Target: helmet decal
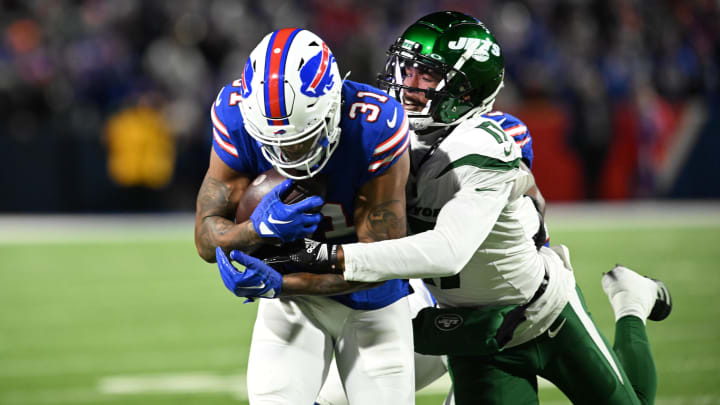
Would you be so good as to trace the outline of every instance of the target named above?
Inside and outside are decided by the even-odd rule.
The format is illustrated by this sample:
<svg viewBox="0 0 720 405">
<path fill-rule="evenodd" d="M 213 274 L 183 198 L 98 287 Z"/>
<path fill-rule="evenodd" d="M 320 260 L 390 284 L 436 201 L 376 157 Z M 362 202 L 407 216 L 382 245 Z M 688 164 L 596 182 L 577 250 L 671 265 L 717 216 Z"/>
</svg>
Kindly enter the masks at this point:
<svg viewBox="0 0 720 405">
<path fill-rule="evenodd" d="M 474 38 L 460 37 L 459 39 L 448 43 L 448 49 L 455 50 L 474 50 L 472 57 L 479 62 L 484 62 L 490 59 L 489 51 L 495 56 L 500 57 L 500 47 L 495 43 L 486 38 L 481 39 L 479 38 Z"/>
<path fill-rule="evenodd" d="M 321 51 L 306 62 L 300 69 L 300 76 L 302 83 L 300 90 L 302 94 L 311 97 L 318 97 L 325 94 L 334 84 L 334 77 L 329 66 L 334 62 L 334 57 L 325 43 L 323 42 Z"/>
<path fill-rule="evenodd" d="M 294 38 L 301 29 L 297 28 L 287 28 L 273 32 L 268 45 L 266 55 L 264 78 L 264 93 L 265 111 L 269 125 L 288 125 L 289 121 L 284 117 L 288 116 L 286 105 L 285 82 L 285 66 L 287 58 L 287 52 Z"/>
<path fill-rule="evenodd" d="M 254 71 L 251 60 L 252 59 L 248 58 L 241 78 L 242 92 L 242 97 L 245 99 L 249 97 L 252 92 L 252 88 L 251 85 L 254 73 Z"/>
</svg>

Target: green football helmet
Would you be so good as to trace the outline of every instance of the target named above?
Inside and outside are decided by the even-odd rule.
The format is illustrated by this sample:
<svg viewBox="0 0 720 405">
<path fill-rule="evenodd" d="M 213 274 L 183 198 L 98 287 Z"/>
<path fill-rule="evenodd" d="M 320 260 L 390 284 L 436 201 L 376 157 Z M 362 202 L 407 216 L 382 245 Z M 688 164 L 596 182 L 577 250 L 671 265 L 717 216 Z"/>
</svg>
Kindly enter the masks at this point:
<svg viewBox="0 0 720 405">
<path fill-rule="evenodd" d="M 455 125 L 476 114 L 490 111 L 497 95 L 503 85 L 504 63 L 500 47 L 491 33 L 482 22 L 471 16 L 459 12 L 446 11 L 430 14 L 421 18 L 407 29 L 389 49 L 385 73 L 378 75 L 378 86 L 402 103 L 406 90 L 424 92 L 428 101 L 421 112 L 408 111 L 411 128 L 416 131 L 434 127 Z M 408 66 L 439 76 L 441 80 L 434 89 L 421 89 L 404 85 Z"/>
</svg>

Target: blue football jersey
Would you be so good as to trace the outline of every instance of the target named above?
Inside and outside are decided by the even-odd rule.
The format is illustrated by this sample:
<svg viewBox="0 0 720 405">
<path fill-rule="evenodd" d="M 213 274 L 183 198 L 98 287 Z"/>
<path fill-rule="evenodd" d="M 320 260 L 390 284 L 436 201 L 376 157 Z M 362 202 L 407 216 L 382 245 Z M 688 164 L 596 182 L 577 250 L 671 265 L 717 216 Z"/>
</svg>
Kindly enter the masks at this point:
<svg viewBox="0 0 720 405">
<path fill-rule="evenodd" d="M 510 114 L 499 111 L 492 111 L 482 116 L 484 116 L 495 121 L 500 125 L 507 135 L 512 136 L 515 141 L 521 148 L 523 160 L 529 168 L 532 168 L 533 157 L 532 138 L 526 125 L 516 117 Z"/>
<path fill-rule="evenodd" d="M 355 211 L 355 197 L 364 184 L 388 170 L 409 146 L 408 119 L 400 103 L 380 90 L 371 86 L 346 80 L 342 89 L 342 104 L 340 124 L 341 133 L 339 143 L 331 158 L 321 172 L 327 176 L 327 193 L 322 211 L 324 218 L 313 237 L 333 243 L 349 243 L 357 241 L 353 215 Z M 214 150 L 229 167 L 253 177 L 271 168 L 271 164 L 263 157 L 259 143 L 246 132 L 239 106 L 243 84 L 241 80 L 237 80 L 221 90 L 211 109 Z M 389 280 L 380 286 L 372 289 L 331 297 L 347 306 L 357 309 L 377 309 L 388 305 L 407 295 L 409 288 L 406 280 Z"/>
</svg>

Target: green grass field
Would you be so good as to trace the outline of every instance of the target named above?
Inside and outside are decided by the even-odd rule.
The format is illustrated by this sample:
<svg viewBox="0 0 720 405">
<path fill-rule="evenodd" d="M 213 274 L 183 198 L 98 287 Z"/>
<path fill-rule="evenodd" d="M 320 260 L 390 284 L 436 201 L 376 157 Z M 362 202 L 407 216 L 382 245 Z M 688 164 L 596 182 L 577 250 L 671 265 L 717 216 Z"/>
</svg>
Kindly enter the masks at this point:
<svg viewBox="0 0 720 405">
<path fill-rule="evenodd" d="M 243 303 L 224 289 L 215 267 L 198 259 L 189 233 L 178 236 L 177 230 L 168 232 L 168 237 L 145 238 L 142 230 L 126 229 L 114 238 L 90 236 L 69 241 L 23 242 L 6 235 L 5 242 L 0 242 L 0 404 L 196 404 L 247 403 L 244 379 L 250 335 L 257 305 Z M 708 225 L 663 227 L 659 225 L 631 227 L 621 221 L 606 222 L 596 229 L 560 225 L 551 229 L 553 242 L 570 246 L 576 276 L 597 324 L 612 342 L 613 331 L 612 311 L 600 286 L 600 274 L 617 262 L 665 280 L 671 289 L 676 306 L 668 321 L 647 325 L 659 374 L 658 404 L 720 404 L 720 306 L 716 297 L 720 291 L 720 225 Z M 541 388 L 541 403 L 567 403 L 561 393 L 548 386 Z M 440 404 L 443 396 L 436 392 L 418 396 L 417 404 Z"/>
</svg>

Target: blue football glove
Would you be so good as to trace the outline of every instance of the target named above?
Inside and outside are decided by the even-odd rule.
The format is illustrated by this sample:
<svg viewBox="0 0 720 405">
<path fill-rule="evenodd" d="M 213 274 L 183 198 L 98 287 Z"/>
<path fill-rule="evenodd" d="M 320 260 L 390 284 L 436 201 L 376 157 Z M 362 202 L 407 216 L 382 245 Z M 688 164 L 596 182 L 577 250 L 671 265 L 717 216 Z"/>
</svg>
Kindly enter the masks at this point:
<svg viewBox="0 0 720 405">
<path fill-rule="evenodd" d="M 324 203 L 322 198 L 318 196 L 312 196 L 294 204 L 287 205 L 282 202 L 280 197 L 292 184 L 292 180 L 287 180 L 274 188 L 264 196 L 253 212 L 250 218 L 258 235 L 265 238 L 279 238 L 284 244 L 304 237 L 314 233 L 323 217 L 321 213 L 305 213 L 307 211 L 320 206 Z"/>
<path fill-rule="evenodd" d="M 221 248 L 217 246 L 216 251 L 216 256 L 217 262 L 221 276 L 226 287 L 238 297 L 249 297 L 251 302 L 253 298 L 275 298 L 280 293 L 282 285 L 282 275 L 259 259 L 253 257 L 236 250 L 231 251 L 230 256 L 233 260 L 246 267 L 244 270 L 238 270 L 230 261 L 227 256 Z"/>
</svg>

